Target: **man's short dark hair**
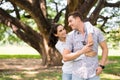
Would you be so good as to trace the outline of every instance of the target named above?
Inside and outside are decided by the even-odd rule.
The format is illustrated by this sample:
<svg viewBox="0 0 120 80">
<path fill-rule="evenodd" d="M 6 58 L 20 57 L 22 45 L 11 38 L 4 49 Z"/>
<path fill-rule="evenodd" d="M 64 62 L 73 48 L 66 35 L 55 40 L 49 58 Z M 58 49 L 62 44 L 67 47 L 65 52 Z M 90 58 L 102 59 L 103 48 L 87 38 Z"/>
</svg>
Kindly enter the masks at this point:
<svg viewBox="0 0 120 80">
<path fill-rule="evenodd" d="M 83 17 L 80 12 L 76 11 L 70 13 L 69 12 L 68 17 L 71 16 L 75 17 L 73 18 L 79 17 L 83 22 Z"/>
</svg>

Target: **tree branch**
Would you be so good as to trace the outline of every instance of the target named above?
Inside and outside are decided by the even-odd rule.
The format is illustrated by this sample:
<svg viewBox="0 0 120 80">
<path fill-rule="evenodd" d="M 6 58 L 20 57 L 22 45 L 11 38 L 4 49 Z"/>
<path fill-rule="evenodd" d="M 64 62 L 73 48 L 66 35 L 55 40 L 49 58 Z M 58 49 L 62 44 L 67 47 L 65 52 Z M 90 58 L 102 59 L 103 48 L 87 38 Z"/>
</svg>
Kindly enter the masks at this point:
<svg viewBox="0 0 120 80">
<path fill-rule="evenodd" d="M 105 22 L 100 26 L 101 32 L 102 30 L 105 34 L 106 33 L 103 28 L 103 27 L 105 24 L 106 22 L 107 24 L 108 19 L 109 19 L 115 16 L 113 13 L 110 17 L 105 17 L 101 15 L 98 16 L 98 18 L 100 18 Z"/>
<path fill-rule="evenodd" d="M 0 0 L 0 6 L 3 2 L 3 0 Z"/>
<path fill-rule="evenodd" d="M 101 10 L 104 6 L 105 0 L 99 0 L 99 1 L 95 9 L 92 13 L 89 18 L 89 21 L 94 25 L 95 25 L 99 14 Z"/>
<path fill-rule="evenodd" d="M 105 17 L 100 15 L 97 17 L 103 19 L 104 22 L 103 23 L 100 27 L 101 31 L 105 33 L 106 33 L 103 28 L 105 25 L 105 24 L 109 18 L 107 17 Z"/>
<path fill-rule="evenodd" d="M 17 4 L 15 4 L 11 2 L 12 6 L 13 5 L 15 13 L 16 13 L 16 16 L 19 20 L 20 18 L 20 16 L 19 11 L 16 5 Z"/>
<path fill-rule="evenodd" d="M 91 0 L 84 0 L 83 4 L 81 3 L 80 5 L 80 1 L 82 0 L 79 0 L 79 3 L 77 9 L 78 7 L 77 11 L 78 9 L 80 13 L 83 14 L 83 17 L 86 18 L 88 14 L 91 9 L 96 3 L 98 0 L 93 0 L 95 1 Z"/>
<path fill-rule="evenodd" d="M 28 1 L 30 0 L 7 0 L 15 4 L 21 8 L 25 8 L 25 10 L 30 11 L 31 11 L 32 7 L 30 2 Z M 24 6 L 25 3 L 26 6 Z"/>
<path fill-rule="evenodd" d="M 40 40 L 42 40 L 42 36 L 35 31 L 30 27 L 29 26 L 24 24 L 24 23 L 21 22 L 17 19 L 8 14 L 2 9 L 0 7 L 0 22 L 10 27 L 11 27 L 11 28 L 16 35 L 21 39 L 27 43 L 31 46 L 33 47 L 40 52 L 39 50 L 42 48 L 38 48 L 40 47 L 39 42 L 41 43 L 44 42 Z M 37 47 L 35 46 L 36 44 L 37 46 Z M 35 39 L 37 40 L 34 40 Z"/>
<path fill-rule="evenodd" d="M 46 19 L 47 15 L 47 11 L 46 0 L 39 0 L 40 8 L 41 9 L 43 14 L 45 17 Z"/>
<path fill-rule="evenodd" d="M 54 19 L 53 22 L 58 22 L 62 14 L 62 10 L 63 12 L 66 8 L 62 8 L 64 9 L 61 9 L 61 11 L 57 13 L 57 14 Z"/>
<path fill-rule="evenodd" d="M 54 0 L 53 3 L 54 3 L 56 8 L 56 12 L 58 13 L 58 5 Z"/>
<path fill-rule="evenodd" d="M 108 3 L 106 0 L 105 2 L 105 7 L 120 7 L 120 1 L 119 1 L 115 3 Z"/>
<path fill-rule="evenodd" d="M 25 9 L 25 11 L 27 11 L 35 21 L 37 23 L 38 27 L 38 29 L 39 29 L 41 34 L 46 38 L 47 38 L 47 35 L 49 31 L 47 30 L 50 30 L 50 25 L 47 20 L 42 11 L 40 7 L 40 3 L 38 3 L 42 0 L 9 0 L 9 1 L 14 3 L 18 6 L 23 9 Z M 43 34 L 44 33 L 46 34 Z"/>
</svg>

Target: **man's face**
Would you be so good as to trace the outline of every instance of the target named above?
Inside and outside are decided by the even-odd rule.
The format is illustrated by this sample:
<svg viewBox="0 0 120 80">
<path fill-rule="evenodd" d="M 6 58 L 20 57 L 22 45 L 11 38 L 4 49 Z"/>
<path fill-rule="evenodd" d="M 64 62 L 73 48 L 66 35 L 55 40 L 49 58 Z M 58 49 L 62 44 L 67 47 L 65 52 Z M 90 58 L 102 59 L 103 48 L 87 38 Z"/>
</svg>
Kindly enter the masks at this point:
<svg viewBox="0 0 120 80">
<path fill-rule="evenodd" d="M 76 20 L 77 19 L 72 16 L 69 16 L 68 19 L 68 24 L 74 31 L 77 27 L 76 24 L 77 24 Z"/>
</svg>

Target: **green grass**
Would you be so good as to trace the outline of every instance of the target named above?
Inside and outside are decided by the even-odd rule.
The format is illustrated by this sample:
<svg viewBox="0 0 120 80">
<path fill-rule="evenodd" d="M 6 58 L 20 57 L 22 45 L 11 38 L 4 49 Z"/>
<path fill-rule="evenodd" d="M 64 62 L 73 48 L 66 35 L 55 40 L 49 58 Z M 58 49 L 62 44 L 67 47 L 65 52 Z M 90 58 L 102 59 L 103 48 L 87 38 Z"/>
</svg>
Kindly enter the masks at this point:
<svg viewBox="0 0 120 80">
<path fill-rule="evenodd" d="M 2 55 L 4 54 L 0 55 L 0 59 L 23 59 L 21 58 L 27 59 L 31 58 L 36 59 L 40 59 L 42 57 L 39 55 Z"/>
<path fill-rule="evenodd" d="M 101 73 L 101 79 L 104 80 L 120 80 L 120 56 L 109 56 L 108 59 L 109 59 L 108 64 L 107 64 L 105 69 L 104 70 L 102 75 Z"/>
<path fill-rule="evenodd" d="M 61 80 L 61 73 L 62 73 L 61 69 L 55 69 L 51 71 L 51 69 L 47 69 L 41 70 L 42 69 L 36 70 L 29 71 L 31 70 L 23 71 L 9 70 L 5 69 L 7 70 L 0 70 L 0 80 Z M 30 48 L 25 46 L 21 47 L 15 46 L 15 47 L 10 46 L 6 47 L 6 46 L 4 47 L 0 47 L 0 59 L 23 59 L 21 58 L 28 59 L 40 59 L 41 57 L 35 50 L 30 47 Z M 106 66 L 106 67 L 101 75 L 100 74 L 101 80 L 120 80 L 120 49 L 116 50 L 112 49 L 109 49 L 109 62 Z M 101 53 L 101 51 L 98 52 Z M 100 56 L 99 59 L 101 58 Z"/>
<path fill-rule="evenodd" d="M 0 80 L 61 80 L 61 73 L 62 73 L 61 69 L 52 69 L 54 70 L 48 69 L 43 69 L 45 70 L 40 69 L 39 70 L 25 71 L 11 71 L 7 70 L 3 71 L 0 71 Z M 109 56 L 109 60 L 108 63 L 105 68 L 102 74 L 100 75 L 101 79 L 102 80 L 120 80 L 120 56 Z M 33 56 L 36 58 L 40 57 L 37 55 L 22 55 L 24 56 L 20 55 L 16 55 L 16 56 L 13 57 L 13 56 L 10 58 L 27 58 L 25 57 L 29 58 L 33 58 Z M 4 54 L 4 58 L 7 58 L 6 54 L 5 56 Z M 9 56 L 8 56 L 9 58 L 11 57 Z"/>
<path fill-rule="evenodd" d="M 1 75 L 0 76 L 0 80 L 61 80 L 61 72 L 56 70 L 52 71 L 47 71 L 43 72 L 39 71 L 27 71 L 28 72 L 25 71 L 21 72 L 17 72 L 5 74 L 5 73 Z M 34 73 L 34 72 L 38 72 L 36 73 Z M 32 72 L 33 72 L 32 74 L 31 72 Z"/>
</svg>

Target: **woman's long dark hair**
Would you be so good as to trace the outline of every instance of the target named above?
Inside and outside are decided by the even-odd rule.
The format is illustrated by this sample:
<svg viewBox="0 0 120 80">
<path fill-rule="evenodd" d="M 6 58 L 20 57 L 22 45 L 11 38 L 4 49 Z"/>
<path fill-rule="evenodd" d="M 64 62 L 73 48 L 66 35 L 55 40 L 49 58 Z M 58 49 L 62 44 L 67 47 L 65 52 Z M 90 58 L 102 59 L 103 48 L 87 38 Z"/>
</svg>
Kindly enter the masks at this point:
<svg viewBox="0 0 120 80">
<path fill-rule="evenodd" d="M 60 24 L 54 23 L 53 25 L 52 23 L 51 29 L 49 34 L 49 38 L 48 45 L 53 48 L 55 48 L 55 44 L 56 44 L 58 40 L 58 36 L 57 38 L 54 34 L 57 34 L 57 29 L 59 25 L 62 25 Z"/>
</svg>

